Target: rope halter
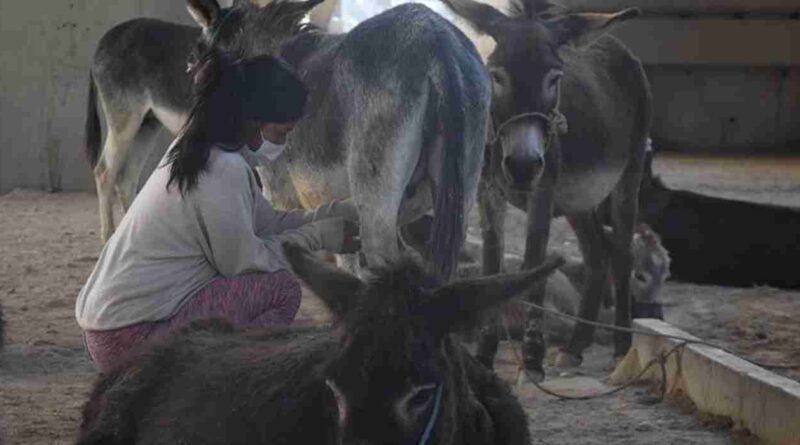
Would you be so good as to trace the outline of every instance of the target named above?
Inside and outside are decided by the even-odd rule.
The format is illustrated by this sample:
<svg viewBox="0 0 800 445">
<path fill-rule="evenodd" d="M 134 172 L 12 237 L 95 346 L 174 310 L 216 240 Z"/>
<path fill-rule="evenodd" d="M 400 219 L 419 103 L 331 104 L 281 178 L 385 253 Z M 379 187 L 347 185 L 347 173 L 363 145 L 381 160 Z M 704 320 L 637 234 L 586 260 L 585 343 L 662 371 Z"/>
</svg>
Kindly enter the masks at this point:
<svg viewBox="0 0 800 445">
<path fill-rule="evenodd" d="M 512 123 L 531 117 L 540 119 L 545 122 L 546 128 L 546 142 L 545 151 L 548 150 L 555 138 L 568 132 L 568 123 L 566 117 L 560 112 L 561 90 L 561 84 L 559 80 L 557 88 L 556 104 L 548 114 L 537 112 L 528 112 L 515 115 L 505 121 L 500 125 L 496 127 L 492 138 L 489 142 L 493 145 L 499 142 L 502 144 L 501 137 L 502 131 Z"/>
</svg>

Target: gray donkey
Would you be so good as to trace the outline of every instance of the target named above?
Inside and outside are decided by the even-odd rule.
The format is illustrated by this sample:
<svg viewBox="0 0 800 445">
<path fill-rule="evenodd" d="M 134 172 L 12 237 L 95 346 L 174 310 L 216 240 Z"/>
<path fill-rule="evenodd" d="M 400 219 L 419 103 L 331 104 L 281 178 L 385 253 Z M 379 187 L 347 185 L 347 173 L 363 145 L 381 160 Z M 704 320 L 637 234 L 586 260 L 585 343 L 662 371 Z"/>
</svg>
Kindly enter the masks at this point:
<svg viewBox="0 0 800 445">
<path fill-rule="evenodd" d="M 85 147 L 88 159 L 93 169 L 98 195 L 101 226 L 101 238 L 105 243 L 112 234 L 115 226 L 112 208 L 113 196 L 117 195 L 125 213 L 137 193 L 137 186 L 152 147 L 149 143 L 155 134 L 154 127 L 162 125 L 173 134 L 177 134 L 185 122 L 192 103 L 192 77 L 188 74 L 187 63 L 203 33 L 202 28 L 179 25 L 154 19 L 142 18 L 128 21 L 114 27 L 102 36 L 95 51 L 90 72 L 85 133 Z M 248 0 L 235 0 L 232 7 L 221 10 L 217 4 L 215 12 L 226 17 L 226 24 L 215 29 L 215 37 L 220 40 L 231 40 L 240 32 L 252 32 L 257 26 L 272 26 L 275 35 L 261 41 L 251 43 L 262 51 L 277 53 L 283 34 L 291 34 L 304 28 L 299 24 L 308 7 L 304 5 L 296 5 L 287 1 L 276 2 L 254 14 Z M 205 2 L 186 0 L 189 13 L 204 26 L 208 26 L 204 17 Z M 101 111 L 107 125 L 107 134 L 101 151 L 101 132 L 99 111 Z"/>
<path fill-rule="evenodd" d="M 587 269 L 587 285 L 578 314 L 585 319 L 596 320 L 611 266 L 616 297 L 616 325 L 630 326 L 631 240 L 637 216 L 637 199 L 651 117 L 651 93 L 641 63 L 615 37 L 597 36 L 610 25 L 638 15 L 638 10 L 628 10 L 615 14 L 552 14 L 551 5 L 543 0 L 514 0 L 510 17 L 488 5 L 469 0 L 441 0 L 458 14 L 498 43 L 487 63 L 494 89 L 492 116 L 496 126 L 489 144 L 478 198 L 483 220 L 483 262 L 485 274 L 500 272 L 503 255 L 503 224 L 506 202 L 528 211 L 528 231 L 523 269 L 538 265 L 545 257 L 551 217 L 565 214 L 577 234 Z M 525 367 L 542 377 L 545 347 L 541 328 L 542 312 L 530 309 L 524 340 Z M 580 322 L 556 362 L 562 365 L 579 365 L 582 351 L 592 343 L 594 328 Z M 490 326 L 479 347 L 479 359 L 491 367 L 497 349 L 498 331 Z M 625 354 L 630 344 L 630 335 L 615 333 L 615 355 Z M 606 238 L 599 212 L 602 203 L 609 206 L 612 235 Z M 541 285 L 530 294 L 531 301 L 542 304 L 545 289 Z"/>
<path fill-rule="evenodd" d="M 138 165 L 127 166 L 125 158 L 138 158 L 125 152 L 145 116 L 151 114 L 175 132 L 180 126 L 188 108 L 191 84 L 182 66 L 192 52 L 197 60 L 209 47 L 240 57 L 276 52 L 295 67 L 310 89 L 308 112 L 290 136 L 284 156 L 261 169 L 274 202 L 282 206 L 315 206 L 352 195 L 360 213 L 362 245 L 368 267 L 379 267 L 397 258 L 403 246 L 398 240 L 398 226 L 416 219 L 433 207 L 434 224 L 428 253 L 442 278 L 451 276 L 464 237 L 466 217 L 475 195 L 483 157 L 491 97 L 491 83 L 474 46 L 457 28 L 425 6 L 408 4 L 384 12 L 342 35 L 330 35 L 299 23 L 304 15 L 323 0 L 292 1 L 276 0 L 263 8 L 242 0 L 222 10 L 216 0 L 188 0 L 188 8 L 203 31 L 152 20 L 133 20 L 110 31 L 100 43 L 91 73 L 110 128 L 101 160 L 97 153 L 99 129 L 92 115 L 93 97 L 90 97 L 89 147 L 90 159 L 99 160 L 95 169 L 101 203 L 101 221 L 110 222 L 109 187 L 121 171 L 138 169 Z M 132 190 L 122 190 L 123 205 L 130 201 Z M 110 225 L 104 224 L 103 237 L 110 235 Z"/>
</svg>

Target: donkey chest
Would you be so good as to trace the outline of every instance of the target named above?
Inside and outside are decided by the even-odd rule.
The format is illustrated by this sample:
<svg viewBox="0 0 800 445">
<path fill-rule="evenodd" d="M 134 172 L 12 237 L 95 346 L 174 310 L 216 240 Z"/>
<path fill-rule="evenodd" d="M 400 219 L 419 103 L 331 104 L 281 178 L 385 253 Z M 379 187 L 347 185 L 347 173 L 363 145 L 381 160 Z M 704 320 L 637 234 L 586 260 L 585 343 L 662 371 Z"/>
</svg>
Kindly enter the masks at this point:
<svg viewBox="0 0 800 445">
<path fill-rule="evenodd" d="M 562 173 L 555 191 L 555 206 L 560 213 L 567 214 L 587 211 L 596 207 L 609 196 L 621 179 L 624 165 L 616 165 L 610 164 L 596 166 L 582 171 L 572 172 L 566 171 Z"/>
<path fill-rule="evenodd" d="M 563 169 L 555 186 L 553 192 L 555 208 L 555 214 L 559 215 L 577 213 L 590 210 L 598 206 L 612 192 L 619 182 L 625 167 L 624 162 L 592 166 L 578 169 Z M 499 184 L 504 196 L 514 206 L 523 210 L 527 209 L 528 201 L 527 194 L 512 191 L 504 184 Z"/>
</svg>

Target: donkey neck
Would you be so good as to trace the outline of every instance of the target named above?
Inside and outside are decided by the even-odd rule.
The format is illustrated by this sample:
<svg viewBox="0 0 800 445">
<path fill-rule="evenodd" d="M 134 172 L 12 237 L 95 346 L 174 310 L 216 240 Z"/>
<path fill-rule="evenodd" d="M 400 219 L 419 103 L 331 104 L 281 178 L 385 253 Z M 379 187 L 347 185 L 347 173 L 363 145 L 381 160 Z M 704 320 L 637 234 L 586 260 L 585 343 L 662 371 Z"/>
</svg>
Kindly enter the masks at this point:
<svg viewBox="0 0 800 445">
<path fill-rule="evenodd" d="M 345 34 L 327 34 L 319 32 L 302 33 L 291 38 L 285 43 L 281 51 L 281 56 L 290 64 L 294 67 L 298 68 L 311 58 L 337 46 L 342 40 Z"/>
</svg>

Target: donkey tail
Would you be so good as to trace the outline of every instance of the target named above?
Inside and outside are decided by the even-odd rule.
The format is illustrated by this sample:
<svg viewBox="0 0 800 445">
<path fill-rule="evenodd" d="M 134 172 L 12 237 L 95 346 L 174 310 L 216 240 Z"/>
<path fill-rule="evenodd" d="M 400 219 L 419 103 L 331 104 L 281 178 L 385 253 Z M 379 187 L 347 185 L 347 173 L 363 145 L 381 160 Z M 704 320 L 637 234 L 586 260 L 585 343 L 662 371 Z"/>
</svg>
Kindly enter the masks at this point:
<svg viewBox="0 0 800 445">
<path fill-rule="evenodd" d="M 0 307 L 0 351 L 2 351 L 4 344 L 5 337 L 4 336 L 4 329 L 3 310 L 1 304 Z"/>
<path fill-rule="evenodd" d="M 439 179 L 435 181 L 434 198 L 434 215 L 432 225 L 430 245 L 436 270 L 440 278 L 446 281 L 451 277 L 456 268 L 459 253 L 464 241 L 465 219 L 465 155 L 466 145 L 465 136 L 468 132 L 466 123 L 467 105 L 460 87 L 463 83 L 456 64 L 442 63 L 441 68 L 443 78 L 433 80 L 438 97 L 433 99 L 438 102 L 439 130 L 442 138 Z"/>
<path fill-rule="evenodd" d="M 101 136 L 101 130 L 99 116 L 97 108 L 97 90 L 93 75 L 90 70 L 89 77 L 89 92 L 87 102 L 87 112 L 85 126 L 85 149 L 87 158 L 92 168 L 96 166 L 98 162 L 100 154 Z"/>
</svg>

